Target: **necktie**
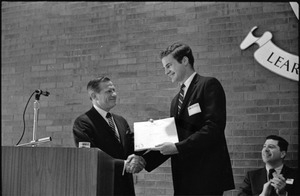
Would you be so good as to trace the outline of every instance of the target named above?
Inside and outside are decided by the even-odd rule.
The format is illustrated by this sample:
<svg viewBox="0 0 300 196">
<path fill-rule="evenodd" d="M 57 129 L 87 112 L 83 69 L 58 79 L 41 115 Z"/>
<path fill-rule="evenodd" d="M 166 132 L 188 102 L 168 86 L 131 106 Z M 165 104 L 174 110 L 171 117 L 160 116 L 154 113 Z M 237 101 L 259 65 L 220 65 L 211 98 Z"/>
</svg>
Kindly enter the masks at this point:
<svg viewBox="0 0 300 196">
<path fill-rule="evenodd" d="M 108 112 L 106 116 L 107 120 L 108 118 L 108 123 L 114 133 L 115 136 L 118 141 L 120 142 L 120 138 L 119 137 L 116 128 L 115 130 L 115 126 L 112 119 L 112 115 Z"/>
<path fill-rule="evenodd" d="M 273 173 L 275 172 L 275 168 L 274 170 L 273 168 L 269 170 L 269 174 L 268 175 L 270 181 L 273 177 Z M 270 196 L 275 195 L 276 195 L 276 193 L 274 188 L 272 185 L 271 189 Z"/>
<path fill-rule="evenodd" d="M 275 168 L 274 170 L 273 168 L 269 170 L 269 175 L 268 176 L 270 181 L 273 177 L 273 173 L 275 172 Z"/>
<path fill-rule="evenodd" d="M 179 114 L 181 109 L 184 98 L 184 89 L 185 85 L 183 84 L 182 83 L 181 88 L 179 93 L 178 106 L 178 114 Z"/>
</svg>

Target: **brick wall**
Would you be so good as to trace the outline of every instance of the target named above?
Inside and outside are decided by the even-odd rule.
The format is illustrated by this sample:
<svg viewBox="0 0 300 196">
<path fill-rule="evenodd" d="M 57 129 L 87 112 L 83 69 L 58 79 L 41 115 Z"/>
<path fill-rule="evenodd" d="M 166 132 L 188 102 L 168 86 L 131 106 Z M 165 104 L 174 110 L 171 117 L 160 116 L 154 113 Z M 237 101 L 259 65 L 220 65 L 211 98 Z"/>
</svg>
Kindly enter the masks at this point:
<svg viewBox="0 0 300 196">
<path fill-rule="evenodd" d="M 22 116 L 26 102 L 36 88 L 51 92 L 49 97 L 41 96 L 37 138 L 52 136 L 53 141 L 42 145 L 54 147 L 74 147 L 72 125 L 75 118 L 92 107 L 86 92 L 86 84 L 93 77 L 100 75 L 109 75 L 118 89 L 118 104 L 112 111 L 121 114 L 127 119 L 132 128 L 134 122 L 168 117 L 171 99 L 178 91 L 178 86 L 172 83 L 165 75 L 158 55 L 159 51 L 175 41 L 183 41 L 192 47 L 195 57 L 195 68 L 200 74 L 217 77 L 223 85 L 227 96 L 227 111 L 228 118 L 225 132 L 231 157 L 236 187 L 242 182 L 245 172 L 262 166 L 260 151 L 266 135 L 275 134 L 282 136 L 290 142 L 287 164 L 297 167 L 298 159 L 298 83 L 277 75 L 264 68 L 255 61 L 253 54 L 258 47 L 254 45 L 243 51 L 238 47 L 253 26 L 259 26 L 254 35 L 259 37 L 266 31 L 270 31 L 273 35 L 272 41 L 279 47 L 288 52 L 298 55 L 298 21 L 288 2 L 233 2 L 229 3 L 197 2 L 27 2 L 2 2 L 1 95 L 1 124 L 2 145 L 15 145 L 20 138 L 23 128 Z M 135 186 L 137 195 L 173 195 L 173 188 L 170 167 L 170 159 L 150 174 L 143 171 L 135 176 Z M 25 117 L 26 131 L 21 144 L 32 140 L 33 106 L 33 97 L 28 106 Z M 236 191 L 229 191 L 224 195 L 235 195 Z"/>
</svg>

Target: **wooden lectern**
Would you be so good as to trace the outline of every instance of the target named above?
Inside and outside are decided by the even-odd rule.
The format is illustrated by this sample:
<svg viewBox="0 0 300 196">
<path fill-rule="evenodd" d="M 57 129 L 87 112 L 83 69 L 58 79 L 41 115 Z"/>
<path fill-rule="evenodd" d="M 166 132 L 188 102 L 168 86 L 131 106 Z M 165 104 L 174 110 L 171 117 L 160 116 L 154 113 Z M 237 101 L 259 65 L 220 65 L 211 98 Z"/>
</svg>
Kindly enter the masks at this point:
<svg viewBox="0 0 300 196">
<path fill-rule="evenodd" d="M 114 177 L 114 159 L 99 149 L 97 148 L 83 148 L 41 147 L 24 147 L 2 146 L 2 196 L 56 196 L 85 196 L 108 195 L 113 195 Z"/>
</svg>

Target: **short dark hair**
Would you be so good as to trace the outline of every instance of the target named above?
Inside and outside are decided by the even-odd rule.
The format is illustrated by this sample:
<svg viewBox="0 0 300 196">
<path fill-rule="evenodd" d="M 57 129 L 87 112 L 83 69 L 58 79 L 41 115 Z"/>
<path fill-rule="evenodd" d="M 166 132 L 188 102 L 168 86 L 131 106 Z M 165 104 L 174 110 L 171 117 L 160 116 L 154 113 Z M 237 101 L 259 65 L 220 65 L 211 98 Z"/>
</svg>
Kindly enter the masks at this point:
<svg viewBox="0 0 300 196">
<path fill-rule="evenodd" d="M 100 84 L 100 83 L 104 82 L 111 81 L 110 78 L 109 78 L 105 76 L 102 76 L 91 80 L 87 85 L 87 90 L 91 90 L 98 93 L 101 91 Z"/>
<path fill-rule="evenodd" d="M 169 55 L 170 54 L 180 63 L 181 63 L 184 56 L 186 56 L 187 57 L 192 68 L 194 68 L 194 58 L 192 53 L 192 49 L 187 45 L 182 43 L 175 43 L 171 45 L 164 50 L 160 52 L 160 59 L 162 59 L 164 57 Z"/>
<path fill-rule="evenodd" d="M 278 141 L 278 145 L 280 149 L 280 151 L 286 151 L 287 153 L 289 143 L 283 138 L 279 136 L 275 135 L 270 135 L 265 138 L 267 139 L 265 140 L 270 139 Z"/>
</svg>

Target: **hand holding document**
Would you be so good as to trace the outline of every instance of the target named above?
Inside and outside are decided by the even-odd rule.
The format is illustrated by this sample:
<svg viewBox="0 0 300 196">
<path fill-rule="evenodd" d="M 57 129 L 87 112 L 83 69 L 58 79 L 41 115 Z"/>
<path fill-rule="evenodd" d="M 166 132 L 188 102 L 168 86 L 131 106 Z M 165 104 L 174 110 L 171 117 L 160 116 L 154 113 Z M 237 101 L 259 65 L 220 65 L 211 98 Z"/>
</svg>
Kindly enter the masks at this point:
<svg viewBox="0 0 300 196">
<path fill-rule="evenodd" d="M 172 118 L 168 118 L 157 120 L 148 121 L 142 122 L 135 122 L 134 125 L 134 137 L 135 151 L 138 151 L 148 149 L 152 149 L 156 147 L 158 145 L 167 142 L 175 143 L 178 142 L 178 138 L 176 126 L 174 117 L 170 117 Z"/>
</svg>

